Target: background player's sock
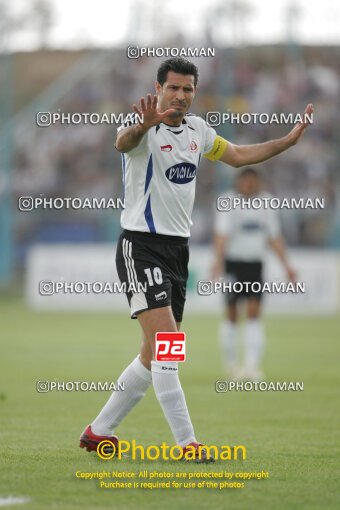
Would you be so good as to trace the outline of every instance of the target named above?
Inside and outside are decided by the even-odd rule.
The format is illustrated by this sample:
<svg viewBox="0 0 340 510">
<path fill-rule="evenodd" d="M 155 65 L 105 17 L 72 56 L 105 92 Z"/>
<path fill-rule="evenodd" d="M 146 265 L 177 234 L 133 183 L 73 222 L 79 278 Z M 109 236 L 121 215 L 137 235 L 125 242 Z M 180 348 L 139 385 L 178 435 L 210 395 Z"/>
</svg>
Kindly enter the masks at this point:
<svg viewBox="0 0 340 510">
<path fill-rule="evenodd" d="M 219 332 L 219 336 L 223 359 L 224 365 L 227 371 L 230 371 L 233 376 L 236 370 L 237 354 L 236 344 L 237 330 L 237 323 L 229 321 L 225 319 L 220 325 Z"/>
<path fill-rule="evenodd" d="M 247 319 L 245 326 L 244 336 L 245 344 L 245 367 L 246 375 L 252 376 L 253 375 L 260 374 L 260 366 L 262 358 L 264 343 L 264 333 L 262 321 L 259 319 Z"/>
<path fill-rule="evenodd" d="M 152 379 L 153 385 L 156 395 L 173 434 L 177 445 L 184 446 L 196 441 L 193 426 L 191 422 L 185 399 L 184 393 L 179 380 L 177 363 L 171 362 L 158 362 L 152 361 L 151 364 Z"/>
<path fill-rule="evenodd" d="M 112 435 L 114 429 L 128 413 L 140 400 L 144 396 L 146 391 L 152 382 L 151 371 L 144 367 L 138 356 L 133 361 L 123 372 L 118 379 L 117 382 L 124 384 L 124 391 L 114 391 L 109 399 L 95 420 L 92 422 L 91 427 L 94 434 L 101 435 Z"/>
</svg>

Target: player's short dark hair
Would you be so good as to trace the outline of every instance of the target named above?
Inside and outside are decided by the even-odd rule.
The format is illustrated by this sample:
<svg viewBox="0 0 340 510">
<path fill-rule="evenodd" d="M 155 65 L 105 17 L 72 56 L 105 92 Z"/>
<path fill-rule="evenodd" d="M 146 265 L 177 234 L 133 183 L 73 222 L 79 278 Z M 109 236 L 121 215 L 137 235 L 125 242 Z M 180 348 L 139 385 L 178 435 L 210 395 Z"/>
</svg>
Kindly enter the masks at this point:
<svg viewBox="0 0 340 510">
<path fill-rule="evenodd" d="M 167 60 L 163 62 L 158 69 L 157 74 L 157 80 L 161 86 L 166 82 L 168 72 L 171 71 L 179 74 L 186 75 L 194 75 L 194 84 L 196 88 L 198 80 L 198 68 L 191 62 L 185 59 L 180 57 L 176 57 Z"/>
<path fill-rule="evenodd" d="M 252 176 L 255 177 L 260 178 L 260 172 L 256 169 L 253 167 L 246 167 L 239 171 L 237 178 L 240 178 L 248 176 Z"/>
</svg>

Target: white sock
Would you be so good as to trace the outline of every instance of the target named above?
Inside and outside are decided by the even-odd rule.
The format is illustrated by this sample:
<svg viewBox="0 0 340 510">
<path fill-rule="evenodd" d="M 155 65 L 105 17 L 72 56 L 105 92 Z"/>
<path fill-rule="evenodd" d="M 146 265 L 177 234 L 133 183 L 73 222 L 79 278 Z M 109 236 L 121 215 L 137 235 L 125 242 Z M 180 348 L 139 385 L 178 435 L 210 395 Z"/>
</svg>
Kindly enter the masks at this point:
<svg viewBox="0 0 340 510">
<path fill-rule="evenodd" d="M 192 442 L 196 442 L 193 426 L 191 422 L 184 394 L 178 375 L 178 364 L 174 362 L 160 362 L 152 361 L 151 364 L 152 379 L 153 385 L 156 395 L 173 434 L 177 445 L 185 446 Z"/>
<path fill-rule="evenodd" d="M 127 368 L 123 372 L 118 379 L 117 382 L 124 384 L 124 391 L 114 391 L 101 411 L 91 425 L 93 433 L 99 435 L 112 435 L 113 431 L 128 413 L 140 400 L 144 396 L 146 391 L 152 382 L 151 371 L 144 367 L 138 355 Z"/>
<path fill-rule="evenodd" d="M 235 368 L 237 357 L 236 341 L 237 337 L 237 323 L 225 320 L 220 324 L 219 332 L 219 336 L 223 359 L 226 366 L 230 369 Z"/>
<path fill-rule="evenodd" d="M 245 342 L 245 366 L 247 370 L 259 370 L 263 352 L 264 342 L 264 334 L 262 321 L 259 319 L 247 319 L 245 326 L 245 334 L 244 338 Z"/>
</svg>

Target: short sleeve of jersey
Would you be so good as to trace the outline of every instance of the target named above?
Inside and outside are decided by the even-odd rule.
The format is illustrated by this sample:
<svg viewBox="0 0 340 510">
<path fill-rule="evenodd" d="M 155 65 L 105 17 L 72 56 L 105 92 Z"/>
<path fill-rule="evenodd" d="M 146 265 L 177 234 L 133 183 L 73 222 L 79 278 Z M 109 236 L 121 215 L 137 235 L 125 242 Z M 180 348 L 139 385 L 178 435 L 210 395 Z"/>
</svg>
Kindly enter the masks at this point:
<svg viewBox="0 0 340 510">
<path fill-rule="evenodd" d="M 262 212 L 266 227 L 267 237 L 270 239 L 278 237 L 281 233 L 281 229 L 279 215 L 278 210 L 270 207 L 263 209 Z M 260 193 L 260 198 L 269 200 L 274 197 L 271 193 L 265 192 Z"/>
<path fill-rule="evenodd" d="M 233 214 L 233 210 L 227 211 L 220 211 L 216 208 L 214 223 L 214 230 L 215 234 L 220 235 L 227 236 L 231 234 L 232 230 L 233 221 L 232 220 Z M 234 196 L 233 191 L 229 190 L 220 195 L 220 197 L 224 197 L 231 198 Z M 215 206 L 217 203 L 215 201 Z"/>
<path fill-rule="evenodd" d="M 203 154 L 209 153 L 212 150 L 215 139 L 217 136 L 217 132 L 202 119 L 203 125 L 203 139 L 204 143 Z"/>
<path fill-rule="evenodd" d="M 267 219 L 268 223 L 267 225 L 268 229 L 268 237 L 272 239 L 277 237 L 280 235 L 281 231 L 278 212 L 277 210 L 270 209 L 266 212 L 268 213 Z"/>
<path fill-rule="evenodd" d="M 131 114 L 128 114 L 121 126 L 120 125 L 117 129 L 117 133 L 118 133 L 131 126 L 136 125 L 135 117 L 135 113 Z M 142 152 L 145 147 L 147 143 L 147 132 L 143 137 L 138 146 L 128 152 L 128 154 L 132 156 L 141 152 Z"/>
</svg>

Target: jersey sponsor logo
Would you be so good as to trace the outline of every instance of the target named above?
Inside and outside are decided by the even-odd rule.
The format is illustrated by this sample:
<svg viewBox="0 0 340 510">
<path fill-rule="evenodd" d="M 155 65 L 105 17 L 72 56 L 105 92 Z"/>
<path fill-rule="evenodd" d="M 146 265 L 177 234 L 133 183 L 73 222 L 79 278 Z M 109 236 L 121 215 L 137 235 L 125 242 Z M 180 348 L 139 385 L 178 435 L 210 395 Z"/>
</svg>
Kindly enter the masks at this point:
<svg viewBox="0 0 340 510">
<path fill-rule="evenodd" d="M 178 184 L 184 184 L 188 183 L 193 180 L 196 176 L 196 168 L 195 164 L 183 162 L 175 165 L 167 169 L 165 173 L 166 176 L 169 181 Z"/>
<path fill-rule="evenodd" d="M 156 361 L 185 362 L 185 332 L 157 332 L 155 336 L 156 350 Z"/>
<path fill-rule="evenodd" d="M 250 231 L 261 230 L 263 229 L 263 225 L 259 223 L 253 222 L 246 222 L 248 223 L 244 223 L 241 227 L 243 230 Z"/>
<path fill-rule="evenodd" d="M 193 140 L 192 142 L 191 140 L 190 147 L 190 151 L 196 153 L 198 151 L 198 147 L 197 143 Z"/>
<path fill-rule="evenodd" d="M 168 144 L 169 145 L 164 145 L 160 147 L 161 149 L 161 151 L 168 152 L 172 151 L 172 147 L 173 149 L 172 145 Z"/>
</svg>

